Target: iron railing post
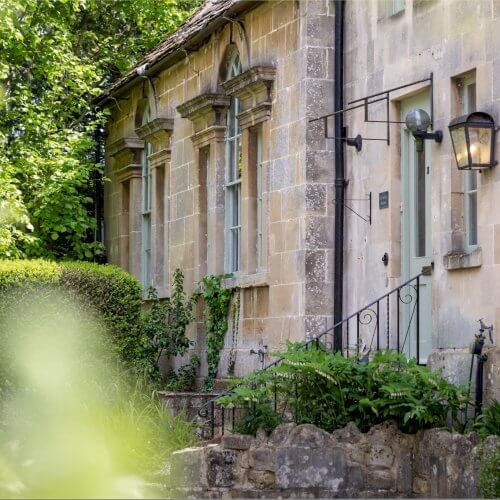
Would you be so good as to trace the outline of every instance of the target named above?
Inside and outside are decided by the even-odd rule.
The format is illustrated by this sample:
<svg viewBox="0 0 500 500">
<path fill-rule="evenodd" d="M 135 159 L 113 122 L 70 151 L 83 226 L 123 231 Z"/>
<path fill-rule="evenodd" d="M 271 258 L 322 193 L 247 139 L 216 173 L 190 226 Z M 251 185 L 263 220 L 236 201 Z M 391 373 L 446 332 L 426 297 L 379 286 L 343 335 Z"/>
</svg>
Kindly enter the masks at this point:
<svg viewBox="0 0 500 500">
<path fill-rule="evenodd" d="M 418 275 L 416 278 L 416 340 L 417 344 L 416 349 L 416 353 L 417 363 L 420 364 L 420 278 Z"/>
</svg>

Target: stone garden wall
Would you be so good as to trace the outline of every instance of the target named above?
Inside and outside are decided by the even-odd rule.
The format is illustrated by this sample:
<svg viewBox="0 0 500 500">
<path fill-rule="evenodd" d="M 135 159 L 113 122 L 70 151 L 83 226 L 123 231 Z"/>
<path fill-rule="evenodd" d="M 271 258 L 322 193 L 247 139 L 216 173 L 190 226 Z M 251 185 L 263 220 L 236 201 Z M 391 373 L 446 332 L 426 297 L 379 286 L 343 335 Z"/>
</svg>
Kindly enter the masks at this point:
<svg viewBox="0 0 500 500">
<path fill-rule="evenodd" d="M 476 434 L 460 435 L 436 429 L 427 430 L 411 435 L 401 433 L 393 422 L 387 422 L 374 427 L 367 433 L 361 433 L 353 423 L 330 434 L 311 425 L 284 424 L 280 426 L 269 436 L 259 432 L 257 437 L 233 434 L 225 435 L 220 442 L 174 452 L 174 461 L 167 473 L 169 483 L 175 485 L 177 493 L 181 496 L 210 498 L 229 497 L 264 498 L 317 497 L 375 497 L 386 496 L 409 497 L 413 496 L 434 497 L 477 497 L 478 459 L 473 451 L 478 441 Z M 500 438 L 490 437 L 487 446 L 500 447 Z"/>
</svg>

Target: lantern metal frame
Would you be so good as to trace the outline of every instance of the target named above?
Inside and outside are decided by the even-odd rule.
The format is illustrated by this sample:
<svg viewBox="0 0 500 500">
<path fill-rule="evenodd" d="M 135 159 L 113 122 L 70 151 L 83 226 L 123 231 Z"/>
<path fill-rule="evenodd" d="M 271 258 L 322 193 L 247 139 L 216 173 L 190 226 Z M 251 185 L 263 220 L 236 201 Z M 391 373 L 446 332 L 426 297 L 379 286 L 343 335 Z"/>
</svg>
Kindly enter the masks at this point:
<svg viewBox="0 0 500 500">
<path fill-rule="evenodd" d="M 459 170 L 482 170 L 494 167 L 498 163 L 495 159 L 495 138 L 498 127 L 495 126 L 495 122 L 492 116 L 485 112 L 476 111 L 458 117 L 451 120 L 448 127 L 456 163 Z M 469 133 L 469 128 L 479 128 L 491 130 L 490 159 L 489 163 L 473 163 L 472 158 L 471 147 Z M 463 127 L 464 131 L 468 161 L 466 166 L 460 166 L 457 157 L 457 152 L 452 132 L 458 129 Z M 481 116 L 481 120 L 477 119 Z"/>
</svg>

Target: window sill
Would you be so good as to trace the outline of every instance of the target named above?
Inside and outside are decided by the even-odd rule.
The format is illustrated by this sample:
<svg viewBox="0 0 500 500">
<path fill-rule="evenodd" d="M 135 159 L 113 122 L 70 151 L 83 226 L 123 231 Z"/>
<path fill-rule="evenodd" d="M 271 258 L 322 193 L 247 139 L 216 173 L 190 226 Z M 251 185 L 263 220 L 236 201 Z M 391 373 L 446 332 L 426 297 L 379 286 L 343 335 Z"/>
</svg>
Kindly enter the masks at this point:
<svg viewBox="0 0 500 500">
<path fill-rule="evenodd" d="M 445 269 L 449 271 L 464 269 L 476 268 L 482 266 L 482 251 L 481 247 L 478 247 L 473 250 L 469 252 L 450 252 L 443 256 L 443 264 Z"/>
<path fill-rule="evenodd" d="M 264 287 L 269 286 L 269 272 L 260 272 L 252 274 L 244 275 L 238 275 L 234 277 L 223 280 L 222 284 L 228 287 L 235 288 L 243 288 Z"/>
</svg>

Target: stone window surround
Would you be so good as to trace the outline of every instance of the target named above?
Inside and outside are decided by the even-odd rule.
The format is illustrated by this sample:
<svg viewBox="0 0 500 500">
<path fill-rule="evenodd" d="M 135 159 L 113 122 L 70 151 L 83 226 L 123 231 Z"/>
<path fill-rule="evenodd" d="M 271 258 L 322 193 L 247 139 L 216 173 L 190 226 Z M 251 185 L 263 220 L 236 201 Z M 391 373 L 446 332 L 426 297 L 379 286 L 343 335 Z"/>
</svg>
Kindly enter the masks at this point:
<svg viewBox="0 0 500 500">
<path fill-rule="evenodd" d="M 480 245 L 468 249 L 465 239 L 466 238 L 465 229 L 465 223 L 464 219 L 458 235 L 460 238 L 452 238 L 452 249 L 443 256 L 443 266 L 447 271 L 464 270 L 482 267 L 482 249 Z M 461 99 L 459 85 L 474 75 L 475 77 L 475 70 L 465 75 L 460 75 L 452 79 L 451 83 L 452 89 L 452 93 L 455 97 L 452 109 L 453 114 L 457 116 L 465 113 Z M 454 194 L 460 194 L 460 202 L 455 210 L 465 215 L 464 191 L 465 187 L 465 182 L 463 172 L 457 170 L 453 153 L 452 155 L 451 165 L 452 173 L 452 184 L 459 184 L 462 186 L 459 193 Z"/>
<path fill-rule="evenodd" d="M 187 118 L 193 123 L 194 133 L 191 137 L 194 148 L 198 150 L 210 146 L 211 180 L 210 185 L 220 188 L 224 185 L 226 114 L 230 101 L 230 97 L 235 97 L 240 101 L 241 111 L 238 116 L 242 135 L 243 159 L 248 163 L 248 152 L 244 150 L 248 148 L 250 128 L 262 124 L 263 129 L 262 134 L 266 145 L 269 136 L 268 121 L 271 115 L 272 102 L 271 93 L 276 70 L 271 66 L 254 66 L 222 84 L 225 93 L 209 93 L 200 95 L 180 105 L 177 109 L 182 118 Z M 215 228 L 215 234 L 208 236 L 207 267 L 207 274 L 224 274 L 224 261 L 220 258 L 224 250 L 224 193 L 211 193 L 217 200 L 208 218 L 213 220 L 208 224 Z M 249 272 L 248 259 L 243 256 L 242 269 L 236 276 L 224 281 L 226 285 L 242 288 L 269 286 L 269 274 L 267 270 L 267 228 L 265 222 L 263 232 L 265 241 L 264 250 L 264 269 L 257 272 Z M 263 148 L 265 164 L 267 160 L 267 148 Z M 244 171 L 248 173 L 248 164 L 244 165 Z M 243 225 L 243 239 L 246 232 Z"/>
<path fill-rule="evenodd" d="M 168 273 L 168 235 L 169 193 L 167 187 L 169 183 L 169 171 L 171 155 L 170 141 L 173 131 L 173 119 L 159 116 L 135 129 L 136 134 L 143 142 L 151 144 L 152 152 L 149 156 L 152 173 L 152 204 L 151 208 L 152 220 L 152 232 L 151 236 L 152 246 L 151 252 L 152 268 L 152 280 L 160 298 L 166 297 L 168 293 L 169 278 Z"/>
<path fill-rule="evenodd" d="M 108 146 L 108 153 L 114 161 L 114 172 L 120 185 L 121 208 L 120 239 L 120 252 L 121 260 L 120 265 L 136 277 L 140 278 L 140 270 L 137 265 L 137 260 L 134 256 L 141 243 L 140 234 L 140 205 L 136 205 L 141 195 L 141 176 L 142 170 L 141 155 L 145 142 L 136 137 L 124 137 L 115 141 Z"/>
<path fill-rule="evenodd" d="M 249 175 L 258 175 L 250 165 L 251 158 L 250 149 L 256 147 L 255 140 L 251 141 L 251 134 L 260 127 L 262 155 L 262 162 L 265 166 L 268 161 L 269 122 L 272 108 L 272 89 L 276 71 L 274 67 L 262 65 L 252 67 L 222 84 L 226 94 L 239 100 L 241 110 L 238 117 L 242 135 L 243 158 L 244 159 L 242 185 L 243 234 L 242 243 L 244 251 L 242 272 L 225 282 L 229 285 L 243 288 L 269 286 L 268 257 L 268 227 L 265 215 L 262 221 L 263 246 L 262 251 L 262 269 L 256 269 L 256 263 L 252 251 L 256 243 L 256 235 L 253 239 L 248 232 L 248 227 L 257 228 L 257 221 L 251 218 L 257 216 L 250 213 L 250 207 L 253 207 L 252 198 L 257 193 L 251 193 L 251 185 L 256 184 L 256 179 L 250 179 Z M 263 215 L 267 213 L 266 208 L 268 204 L 267 189 L 263 187 Z M 267 184 L 264 180 L 263 186 Z M 268 175 L 264 174 L 264 179 Z"/>
</svg>

